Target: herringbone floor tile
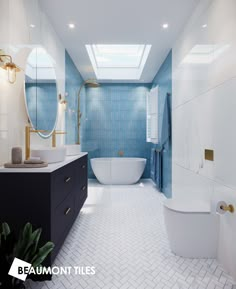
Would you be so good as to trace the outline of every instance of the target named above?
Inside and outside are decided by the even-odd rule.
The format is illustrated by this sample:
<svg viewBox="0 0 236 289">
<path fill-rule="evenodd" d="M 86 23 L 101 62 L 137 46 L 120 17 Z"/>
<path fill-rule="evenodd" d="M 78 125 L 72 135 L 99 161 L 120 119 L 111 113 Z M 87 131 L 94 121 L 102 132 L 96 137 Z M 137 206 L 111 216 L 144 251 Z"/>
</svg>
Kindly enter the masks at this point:
<svg viewBox="0 0 236 289">
<path fill-rule="evenodd" d="M 53 280 L 49 282 L 37 283 L 28 282 L 28 288 L 34 289 L 160 289 L 232 289 L 234 283 L 231 277 L 226 274 L 216 260 L 206 259 L 187 259 L 176 256 L 170 252 L 163 219 L 162 207 L 163 195 L 158 192 L 148 180 L 133 186 L 103 186 L 92 180 L 89 185 L 89 196 L 81 212 L 69 234 L 56 260 L 55 265 L 60 266 L 96 266 L 96 275 L 67 275 L 53 276 Z"/>
</svg>

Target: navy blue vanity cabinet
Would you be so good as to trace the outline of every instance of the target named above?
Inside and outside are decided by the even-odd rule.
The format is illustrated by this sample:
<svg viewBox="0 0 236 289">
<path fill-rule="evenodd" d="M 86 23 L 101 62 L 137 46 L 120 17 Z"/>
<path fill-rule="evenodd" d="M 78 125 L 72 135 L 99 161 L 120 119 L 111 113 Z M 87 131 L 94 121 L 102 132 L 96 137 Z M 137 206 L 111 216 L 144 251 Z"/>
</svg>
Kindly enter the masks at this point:
<svg viewBox="0 0 236 289">
<path fill-rule="evenodd" d="M 54 242 L 55 247 L 51 254 L 47 259 L 44 266 L 51 266 L 62 245 L 73 223 L 77 217 L 87 197 L 87 155 L 85 155 L 51 172 L 2 172 L 0 171 L 0 181 L 1 185 L 0 198 L 0 222 L 8 222 L 10 226 L 18 232 L 27 222 L 31 222 L 35 228 L 42 227 L 42 243 L 49 241 Z"/>
<path fill-rule="evenodd" d="M 81 159 L 80 165 L 76 167 L 76 175 L 77 175 L 81 176 L 75 180 L 77 180 L 77 184 L 78 190 L 75 194 L 75 198 L 76 206 L 75 205 L 76 214 L 78 214 L 85 201 L 87 197 L 87 193 L 88 189 L 87 188 L 88 184 L 87 169 L 87 158 L 83 158 L 85 159 Z"/>
</svg>

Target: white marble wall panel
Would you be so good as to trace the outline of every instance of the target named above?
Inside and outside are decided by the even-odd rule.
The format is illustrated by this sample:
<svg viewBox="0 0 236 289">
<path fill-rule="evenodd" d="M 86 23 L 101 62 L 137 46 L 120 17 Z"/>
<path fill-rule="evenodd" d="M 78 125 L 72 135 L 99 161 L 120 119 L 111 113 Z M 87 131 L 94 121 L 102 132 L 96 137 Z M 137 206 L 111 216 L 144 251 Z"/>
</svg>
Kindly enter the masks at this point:
<svg viewBox="0 0 236 289">
<path fill-rule="evenodd" d="M 9 44 L 9 25 L 7 24 L 7 20 L 9 17 L 9 1 L 7 0 L 1 0 L 0 3 L 0 24 L 1 30 L 0 28 L 1 34 L 1 38 L 0 43 L 1 41 L 1 45 L 0 49 L 6 48 L 5 47 L 8 42 Z"/>
<path fill-rule="evenodd" d="M 223 200 L 236 204 L 236 131 L 235 127 L 236 119 L 236 52 L 236 0 L 216 0 L 206 1 L 202 0 L 183 31 L 173 48 L 173 177 L 173 197 L 191 197 L 192 199 L 207 198 Z M 219 260 L 235 279 L 236 277 L 236 232 L 236 214 L 226 214 L 220 217 L 220 226 L 221 230 L 220 237 L 218 255 Z M 211 162 L 204 159 L 204 149 L 213 149 L 215 160 Z"/>
<path fill-rule="evenodd" d="M 213 189 L 212 180 L 209 179 L 201 176 L 190 170 L 184 168 L 179 165 L 175 164 L 173 164 L 172 169 L 173 170 L 172 187 L 174 188 L 173 197 L 176 198 L 195 200 L 205 200 L 209 201 L 212 199 L 213 193 Z"/>
</svg>

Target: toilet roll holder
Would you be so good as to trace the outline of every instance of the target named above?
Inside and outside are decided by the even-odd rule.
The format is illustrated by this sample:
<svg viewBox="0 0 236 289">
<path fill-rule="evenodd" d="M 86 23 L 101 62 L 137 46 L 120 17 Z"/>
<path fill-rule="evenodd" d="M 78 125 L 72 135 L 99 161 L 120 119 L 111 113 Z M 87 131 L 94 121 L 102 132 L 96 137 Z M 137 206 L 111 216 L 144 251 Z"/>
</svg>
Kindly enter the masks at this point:
<svg viewBox="0 0 236 289">
<path fill-rule="evenodd" d="M 235 210 L 233 205 L 231 204 L 227 205 L 221 205 L 220 208 L 221 209 L 226 212 L 229 211 L 227 212 L 234 213 Z"/>
</svg>

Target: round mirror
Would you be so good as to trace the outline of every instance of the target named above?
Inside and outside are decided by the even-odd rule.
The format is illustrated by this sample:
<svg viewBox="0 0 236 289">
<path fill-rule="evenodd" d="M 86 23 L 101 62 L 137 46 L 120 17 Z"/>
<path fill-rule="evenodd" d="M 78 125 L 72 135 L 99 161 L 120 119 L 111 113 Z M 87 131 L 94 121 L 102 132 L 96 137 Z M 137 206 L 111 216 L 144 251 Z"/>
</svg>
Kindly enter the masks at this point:
<svg viewBox="0 0 236 289">
<path fill-rule="evenodd" d="M 43 137 L 46 138 L 50 136 L 55 128 L 57 119 L 58 107 L 57 89 L 56 80 L 55 69 L 55 65 L 54 61 L 44 48 L 38 47 L 32 50 L 28 57 L 26 66 L 25 75 L 25 99 L 28 116 L 32 127 L 36 130 L 39 130 L 38 134 Z"/>
</svg>

